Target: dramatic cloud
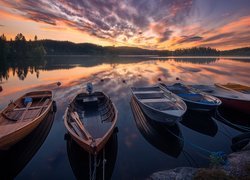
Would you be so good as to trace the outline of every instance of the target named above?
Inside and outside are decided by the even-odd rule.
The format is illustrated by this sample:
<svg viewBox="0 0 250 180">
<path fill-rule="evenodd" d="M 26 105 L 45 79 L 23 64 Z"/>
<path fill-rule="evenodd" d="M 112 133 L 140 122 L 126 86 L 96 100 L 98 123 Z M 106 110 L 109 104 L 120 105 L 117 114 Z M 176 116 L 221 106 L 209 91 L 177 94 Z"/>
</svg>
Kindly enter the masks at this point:
<svg viewBox="0 0 250 180">
<path fill-rule="evenodd" d="M 108 42 L 112 44 L 136 46 L 158 49 L 187 47 L 199 45 L 213 45 L 218 48 L 215 41 L 228 42 L 228 37 L 237 35 L 238 39 L 242 37 L 238 32 L 242 30 L 234 28 L 233 32 L 226 31 L 228 24 L 234 23 L 243 29 L 242 24 L 237 24 L 238 19 L 250 15 L 248 11 L 250 7 L 250 2 L 242 0 L 236 1 L 230 0 L 228 1 L 224 0 L 219 2 L 214 0 L 209 1 L 197 0 L 104 0 L 35 0 L 2 0 L 0 3 L 0 14 L 8 13 L 12 15 L 22 17 L 39 23 L 41 30 L 46 31 L 69 29 L 78 31 Z"/>
</svg>

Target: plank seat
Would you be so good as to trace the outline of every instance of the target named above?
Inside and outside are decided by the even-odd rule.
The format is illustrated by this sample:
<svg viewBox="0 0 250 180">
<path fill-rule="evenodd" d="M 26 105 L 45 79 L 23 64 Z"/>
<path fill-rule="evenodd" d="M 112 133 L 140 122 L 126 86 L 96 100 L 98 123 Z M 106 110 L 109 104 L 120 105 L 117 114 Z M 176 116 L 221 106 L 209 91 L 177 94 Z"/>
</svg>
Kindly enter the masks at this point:
<svg viewBox="0 0 250 180">
<path fill-rule="evenodd" d="M 137 94 L 145 94 L 158 93 L 163 93 L 163 91 L 161 90 L 157 91 L 135 91 L 132 93 Z"/>
<path fill-rule="evenodd" d="M 170 99 L 169 99 L 163 98 L 165 99 L 142 99 L 141 101 L 142 103 L 153 102 L 170 102 Z"/>
<path fill-rule="evenodd" d="M 30 95 L 23 97 L 26 98 L 42 98 L 51 97 L 51 94 L 42 94 L 40 95 Z"/>
<path fill-rule="evenodd" d="M 44 105 L 46 106 L 37 106 L 28 108 L 28 110 L 30 110 L 39 109 L 43 107 L 44 108 L 48 107 L 48 105 Z M 22 111 L 26 109 L 25 107 L 23 108 L 16 108 L 12 110 L 14 111 Z"/>
</svg>

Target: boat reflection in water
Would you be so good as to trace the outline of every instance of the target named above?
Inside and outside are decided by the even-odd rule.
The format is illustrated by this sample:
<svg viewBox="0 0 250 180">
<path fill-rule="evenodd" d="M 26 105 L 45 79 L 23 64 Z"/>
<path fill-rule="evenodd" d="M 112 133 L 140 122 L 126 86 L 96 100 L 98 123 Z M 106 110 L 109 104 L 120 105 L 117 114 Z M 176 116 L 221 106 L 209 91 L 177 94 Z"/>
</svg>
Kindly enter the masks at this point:
<svg viewBox="0 0 250 180">
<path fill-rule="evenodd" d="M 52 126 L 54 120 L 55 114 L 55 113 L 50 112 L 47 116 L 39 125 L 37 128 L 32 131 L 29 135 L 6 151 L 1 151 L 0 154 L 0 162 L 1 166 L 0 179 L 13 179 L 17 176 L 33 157 L 40 148 L 49 133 Z"/>
<path fill-rule="evenodd" d="M 212 117 L 212 113 L 195 111 L 187 111 L 182 120 L 183 121 L 180 121 L 181 124 L 195 131 L 205 135 L 213 137 L 217 134 L 218 130 L 218 127 L 216 123 L 213 119 Z"/>
<path fill-rule="evenodd" d="M 142 111 L 138 104 L 132 96 L 131 102 L 131 106 L 134 116 L 136 124 L 139 130 L 146 140 L 152 145 L 161 151 L 165 153 L 170 156 L 177 158 L 180 154 L 182 152 L 183 146 L 183 138 L 180 130 L 178 124 L 172 125 L 174 126 L 169 126 L 165 124 L 154 121 L 145 115 Z"/>
<path fill-rule="evenodd" d="M 250 130 L 250 115 L 236 110 L 228 107 L 223 106 L 219 108 L 218 109 L 215 114 L 215 118 L 221 122 L 237 130 L 244 132 L 249 132 Z"/>
<path fill-rule="evenodd" d="M 91 157 L 91 161 L 90 158 L 89 153 L 82 148 L 67 134 L 66 133 L 67 145 L 67 149 L 68 157 L 71 167 L 76 178 L 77 179 L 92 179 L 95 173 L 95 178 L 93 179 L 111 179 L 113 172 L 116 160 L 118 147 L 117 134 L 118 129 L 116 128 L 108 141 L 105 146 L 104 149 L 99 152 L 97 156 L 97 162 L 96 171 L 94 171 L 94 158 L 92 154 Z M 90 165 L 91 163 L 91 167 L 90 169 Z"/>
</svg>

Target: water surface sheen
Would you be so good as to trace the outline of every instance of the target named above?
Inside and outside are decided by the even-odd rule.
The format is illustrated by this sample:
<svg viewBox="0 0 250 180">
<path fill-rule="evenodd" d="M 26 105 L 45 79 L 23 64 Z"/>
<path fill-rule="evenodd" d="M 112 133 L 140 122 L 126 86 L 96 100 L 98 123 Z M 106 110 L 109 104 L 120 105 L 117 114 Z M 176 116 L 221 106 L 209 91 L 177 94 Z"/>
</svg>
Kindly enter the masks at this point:
<svg viewBox="0 0 250 180">
<path fill-rule="evenodd" d="M 68 154 L 76 150 L 68 149 L 76 146 L 70 144 L 65 136 L 66 130 L 63 123 L 63 114 L 69 102 L 79 92 L 83 91 L 87 82 L 93 82 L 95 90 L 101 90 L 111 97 L 119 112 L 117 126 L 116 142 L 113 146 L 115 159 L 111 160 L 112 179 L 144 179 L 154 172 L 183 166 L 204 167 L 209 166 L 209 152 L 222 151 L 228 154 L 231 150 L 231 138 L 241 132 L 214 119 L 212 115 L 202 113 L 188 112 L 182 121 L 170 128 L 163 126 L 156 125 L 150 121 L 139 121 L 134 118 L 130 104 L 131 97 L 130 86 L 149 85 L 156 84 L 160 80 L 169 83 L 181 81 L 190 84 L 206 84 L 234 82 L 246 84 L 250 84 L 249 74 L 250 70 L 250 58 L 198 58 L 192 57 L 172 58 L 147 56 L 107 57 L 73 56 L 52 56 L 31 65 L 26 65 L 21 60 L 16 63 L 9 63 L 1 64 L 0 73 L 0 84 L 2 88 L 0 95 L 0 109 L 2 109 L 13 99 L 28 91 L 46 89 L 52 89 L 54 93 L 54 98 L 57 103 L 57 110 L 51 130 L 44 142 L 31 159 L 16 176 L 16 179 L 73 179 L 77 176 L 74 169 L 82 169 L 82 177 L 87 177 L 83 174 L 88 173 L 88 169 L 75 161 L 75 155 Z M 55 86 L 58 81 L 63 84 L 59 87 Z M 249 116 L 239 117 L 249 120 Z M 88 161 L 87 156 L 80 154 Z M 181 80 L 176 80 L 177 76 Z M 2 167 L 5 162 L 1 162 Z"/>
</svg>

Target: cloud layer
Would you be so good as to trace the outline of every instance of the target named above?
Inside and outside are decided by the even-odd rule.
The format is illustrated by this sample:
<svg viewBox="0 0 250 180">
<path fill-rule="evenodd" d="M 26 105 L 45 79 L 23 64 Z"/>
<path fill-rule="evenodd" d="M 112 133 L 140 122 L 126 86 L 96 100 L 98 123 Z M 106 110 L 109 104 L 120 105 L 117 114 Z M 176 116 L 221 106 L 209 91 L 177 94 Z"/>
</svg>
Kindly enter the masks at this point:
<svg viewBox="0 0 250 180">
<path fill-rule="evenodd" d="M 2 0 L 0 3 L 0 11 L 25 18 L 40 23 L 43 30 L 59 29 L 70 28 L 90 35 L 99 39 L 106 40 L 112 44 L 136 46 L 154 49 L 174 49 L 183 47 L 202 46 L 211 46 L 220 49 L 225 42 L 227 47 L 230 48 L 234 46 L 249 46 L 250 20 L 250 14 L 248 11 L 250 7 L 249 1 L 243 0 L 236 1 L 230 0 L 223 0 L 218 2 L 214 0 L 209 1 L 195 0 L 83 0 Z"/>
</svg>

